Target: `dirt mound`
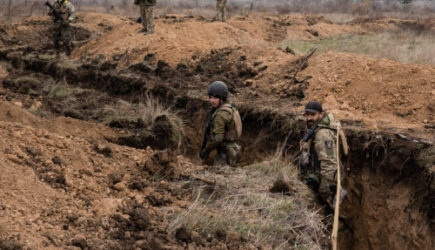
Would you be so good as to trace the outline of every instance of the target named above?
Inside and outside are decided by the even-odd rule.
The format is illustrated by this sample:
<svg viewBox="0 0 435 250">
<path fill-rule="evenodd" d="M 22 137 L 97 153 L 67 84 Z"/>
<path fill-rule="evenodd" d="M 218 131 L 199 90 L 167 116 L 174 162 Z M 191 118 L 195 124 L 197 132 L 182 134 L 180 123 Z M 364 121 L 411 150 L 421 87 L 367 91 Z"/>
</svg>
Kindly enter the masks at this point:
<svg viewBox="0 0 435 250">
<path fill-rule="evenodd" d="M 185 171 L 185 164 L 191 164 L 180 158 L 168 155 L 168 152 L 154 152 L 150 149 L 144 150 L 132 150 L 127 147 L 108 143 L 100 136 L 88 136 L 90 132 L 111 135 L 110 129 L 102 128 L 98 125 L 69 119 L 72 126 L 77 128 L 68 130 L 64 119 L 50 120 L 41 119 L 12 105 L 2 103 L 2 120 L 0 124 L 0 135 L 5 138 L 0 145 L 0 153 L 3 160 L 0 182 L 2 188 L 0 229 L 3 235 L 9 235 L 8 239 L 1 239 L 1 245 L 8 246 L 12 244 L 25 247 L 37 248 L 78 246 L 82 248 L 104 247 L 110 248 L 127 249 L 135 245 L 158 244 L 161 248 L 165 245 L 179 245 L 166 231 L 164 216 L 152 207 L 165 206 L 184 207 L 188 204 L 189 192 L 177 191 L 170 184 L 163 182 L 156 186 L 149 178 L 151 174 L 179 178 L 181 171 Z M 62 130 L 48 130 L 61 125 Z"/>
<path fill-rule="evenodd" d="M 32 51 L 50 48 L 53 48 L 53 23 L 50 17 L 32 17 L 27 19 L 22 22 L 8 25 L 0 25 L 0 42 L 5 46 L 9 46 L 2 49 L 9 49 L 12 47 L 23 47 L 28 51 Z M 72 26 L 73 39 L 73 43 L 80 46 L 83 41 L 87 41 L 91 36 L 92 29 L 84 28 L 80 26 Z"/>
<path fill-rule="evenodd" d="M 191 200 L 191 188 L 197 180 L 178 182 L 184 178 L 189 178 L 189 171 L 198 171 L 204 168 L 168 150 L 154 151 L 150 148 L 140 150 L 107 142 L 104 137 L 99 135 L 109 136 L 116 132 L 96 124 L 71 119 L 60 118 L 53 120 L 41 119 L 11 104 L 2 103 L 0 134 L 4 139 L 0 145 L 0 156 L 5 160 L 1 163 L 2 173 L 0 180 L 1 193 L 0 212 L 0 230 L 2 234 L 0 245 L 5 248 L 67 248 L 73 246 L 83 248 L 128 249 L 136 248 L 145 249 L 182 248 L 188 246 L 204 248 L 231 247 L 242 249 L 252 249 L 243 247 L 247 240 L 235 232 L 228 231 L 224 237 L 219 236 L 200 237 L 197 232 L 183 228 L 169 231 L 169 216 L 186 210 Z M 72 127 L 68 130 L 68 123 L 63 120 L 70 121 Z M 62 126 L 61 130 L 46 130 Z M 92 132 L 97 134 L 89 136 Z"/>
<path fill-rule="evenodd" d="M 75 58 L 82 58 L 86 56 L 94 57 L 102 55 L 108 59 L 113 56 L 122 57 L 125 64 L 135 63 L 141 61 L 147 53 L 155 53 L 158 59 L 166 61 L 172 66 L 185 59 L 198 56 L 208 52 L 211 48 L 218 49 L 225 47 L 239 45 L 264 45 L 278 43 L 289 37 L 296 40 L 314 39 L 352 33 L 366 33 L 371 31 L 356 24 L 334 24 L 320 16 L 308 15 L 303 16 L 299 15 L 276 16 L 268 15 L 254 15 L 231 18 L 225 23 L 202 20 L 189 16 L 174 15 L 158 17 L 156 21 L 156 33 L 145 37 L 136 32 L 140 29 L 140 25 L 131 20 L 115 16 L 103 15 L 104 22 L 98 20 L 93 13 L 85 13 L 80 15 L 79 21 L 75 25 L 86 28 L 90 27 L 94 29 L 97 19 L 101 29 L 106 31 L 97 39 L 90 42 L 72 53 Z M 397 24 L 385 22 L 387 24 L 372 24 L 380 30 L 398 29 Z"/>
<path fill-rule="evenodd" d="M 414 65 L 408 65 L 388 60 L 377 60 L 364 56 L 340 53 L 325 53 L 314 57 L 310 60 L 309 65 L 302 75 L 313 77 L 309 80 L 309 86 L 307 90 L 307 99 L 313 99 L 321 101 L 328 110 L 337 114 L 340 118 L 366 121 L 368 126 L 374 129 L 382 128 L 433 128 L 435 120 L 433 116 L 435 82 L 433 78 L 435 71 L 434 66 Z"/>
</svg>

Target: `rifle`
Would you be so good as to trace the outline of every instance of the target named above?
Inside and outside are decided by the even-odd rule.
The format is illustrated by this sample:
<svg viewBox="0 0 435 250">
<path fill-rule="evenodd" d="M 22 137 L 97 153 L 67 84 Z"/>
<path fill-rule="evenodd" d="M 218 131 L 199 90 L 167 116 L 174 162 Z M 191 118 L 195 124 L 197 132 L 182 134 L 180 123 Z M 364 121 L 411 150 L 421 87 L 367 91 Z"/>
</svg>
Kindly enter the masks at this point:
<svg viewBox="0 0 435 250">
<path fill-rule="evenodd" d="M 202 147 L 201 148 L 201 152 L 204 148 L 205 150 L 205 148 L 207 144 L 207 135 L 209 134 L 211 125 L 211 123 L 210 125 L 212 117 L 211 115 L 207 123 L 203 139 Z"/>
<path fill-rule="evenodd" d="M 304 136 L 302 140 L 305 142 L 308 142 L 310 138 L 311 138 L 315 131 L 318 127 L 319 124 L 323 118 L 320 119 L 315 123 L 313 127 L 308 129 Z"/>
<path fill-rule="evenodd" d="M 53 14 L 55 18 L 54 21 L 55 22 L 59 20 L 63 23 L 65 22 L 65 21 L 62 16 L 63 13 L 55 9 L 53 5 L 47 1 L 46 1 L 44 5 L 46 5 L 50 10 Z"/>
</svg>

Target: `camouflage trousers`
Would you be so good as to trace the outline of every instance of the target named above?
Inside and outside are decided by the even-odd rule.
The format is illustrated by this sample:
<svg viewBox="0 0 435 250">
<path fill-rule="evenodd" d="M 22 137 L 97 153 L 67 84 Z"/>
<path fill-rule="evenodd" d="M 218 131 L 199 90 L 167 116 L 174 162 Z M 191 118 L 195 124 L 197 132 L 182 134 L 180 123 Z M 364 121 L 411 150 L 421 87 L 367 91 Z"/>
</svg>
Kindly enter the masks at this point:
<svg viewBox="0 0 435 250">
<path fill-rule="evenodd" d="M 226 4 L 227 0 L 217 0 L 216 7 L 216 21 L 220 21 L 224 22 L 226 19 Z"/>
<path fill-rule="evenodd" d="M 71 27 L 67 24 L 66 24 L 59 22 L 55 22 L 53 28 L 53 42 L 56 49 L 61 49 L 59 48 L 64 47 L 66 50 L 67 54 L 71 53 L 72 47 L 72 41 L 73 37 Z"/>
<path fill-rule="evenodd" d="M 216 157 L 214 161 L 214 165 L 220 165 L 227 164 L 233 167 L 235 167 L 240 160 L 241 156 L 241 146 L 239 145 L 235 142 L 230 142 L 225 144 L 225 146 L 221 147 L 218 148 Z"/>
<path fill-rule="evenodd" d="M 145 5 L 140 5 L 140 9 L 142 22 L 143 29 L 148 32 L 154 32 L 154 23 L 153 6 Z"/>
</svg>

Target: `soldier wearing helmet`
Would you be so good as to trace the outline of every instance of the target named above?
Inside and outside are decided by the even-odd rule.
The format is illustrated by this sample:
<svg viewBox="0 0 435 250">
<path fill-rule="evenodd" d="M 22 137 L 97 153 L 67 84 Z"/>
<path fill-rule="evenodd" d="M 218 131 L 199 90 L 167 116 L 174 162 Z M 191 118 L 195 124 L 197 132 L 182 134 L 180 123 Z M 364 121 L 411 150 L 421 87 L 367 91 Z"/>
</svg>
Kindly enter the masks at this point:
<svg viewBox="0 0 435 250">
<path fill-rule="evenodd" d="M 215 164 L 222 164 L 226 163 L 234 167 L 240 160 L 241 147 L 238 143 L 238 140 L 242 132 L 242 125 L 239 113 L 234 104 L 230 104 L 227 100 L 228 94 L 228 89 L 225 83 L 220 81 L 215 81 L 209 86 L 208 91 L 209 100 L 212 107 L 209 120 L 207 125 L 203 143 L 200 154 L 201 159 L 207 159 L 209 155 L 215 149 L 217 153 L 215 160 Z"/>
</svg>

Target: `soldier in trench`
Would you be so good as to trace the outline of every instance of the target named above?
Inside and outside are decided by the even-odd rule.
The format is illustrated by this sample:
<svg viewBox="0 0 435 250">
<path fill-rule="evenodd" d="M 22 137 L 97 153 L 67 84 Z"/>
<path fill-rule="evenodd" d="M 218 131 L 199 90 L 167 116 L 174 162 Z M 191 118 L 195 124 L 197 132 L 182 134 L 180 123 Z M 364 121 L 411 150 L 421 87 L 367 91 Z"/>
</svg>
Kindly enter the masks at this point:
<svg viewBox="0 0 435 250">
<path fill-rule="evenodd" d="M 337 130 L 340 126 L 339 122 L 335 120 L 331 114 L 327 114 L 323 109 L 321 103 L 314 101 L 310 101 L 305 108 L 305 115 L 307 127 L 307 131 L 301 142 L 301 153 L 297 160 L 297 164 L 300 169 L 300 173 L 301 177 L 307 184 L 319 197 L 321 201 L 326 204 L 329 208 L 333 209 L 335 205 L 336 181 L 337 157 L 337 151 L 336 142 Z M 348 147 L 346 139 L 343 132 L 339 130 L 339 136 L 342 153 L 347 155 L 348 151 Z M 339 201 L 341 202 L 346 194 L 346 190 L 342 189 Z"/>
<path fill-rule="evenodd" d="M 240 159 L 241 148 L 238 142 L 242 132 L 242 123 L 239 113 L 234 104 L 232 104 L 227 101 L 228 93 L 228 89 L 225 83 L 220 81 L 216 81 L 211 83 L 208 89 L 209 100 L 212 107 L 207 125 L 205 131 L 203 143 L 200 153 L 201 159 L 206 160 L 211 152 L 215 149 L 217 152 L 214 163 L 216 165 L 227 164 L 231 166 L 236 166 Z"/>
<path fill-rule="evenodd" d="M 154 33 L 154 26 L 155 28 L 154 21 L 154 16 L 153 11 L 154 7 L 156 4 L 156 0 L 134 0 L 134 4 L 139 5 L 140 9 L 142 28 L 139 32 L 139 33 L 143 33 L 146 35 Z"/>
<path fill-rule="evenodd" d="M 60 49 L 61 45 L 65 48 L 67 56 L 71 54 L 73 37 L 71 28 L 70 23 L 75 22 L 75 10 L 74 5 L 70 2 L 66 0 L 55 0 L 52 4 L 52 10 L 50 7 L 48 10 L 48 15 L 52 15 L 54 23 L 53 30 L 53 39 L 54 45 L 56 49 Z"/>
</svg>

